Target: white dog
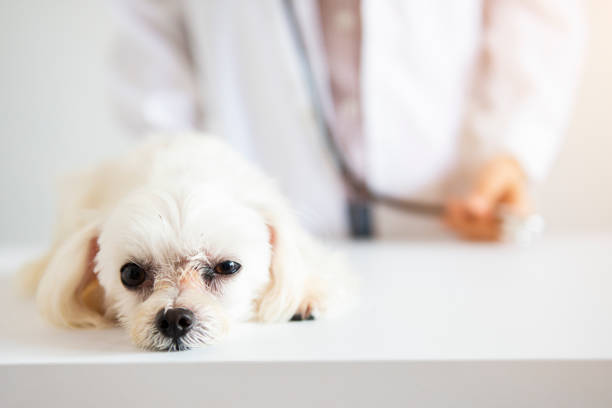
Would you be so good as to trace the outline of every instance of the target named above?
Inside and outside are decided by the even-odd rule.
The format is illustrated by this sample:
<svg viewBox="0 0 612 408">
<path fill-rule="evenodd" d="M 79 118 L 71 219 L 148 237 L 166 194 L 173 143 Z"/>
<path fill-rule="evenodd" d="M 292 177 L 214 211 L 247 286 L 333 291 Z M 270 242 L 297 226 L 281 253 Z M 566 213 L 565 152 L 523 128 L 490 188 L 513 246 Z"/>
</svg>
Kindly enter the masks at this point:
<svg viewBox="0 0 612 408">
<path fill-rule="evenodd" d="M 146 349 L 163 350 L 180 350 L 214 342 L 222 336 L 232 321 L 272 322 L 307 319 L 329 314 L 335 307 L 346 303 L 348 276 L 343 271 L 343 263 L 319 246 L 298 224 L 287 203 L 269 179 L 222 143 L 208 136 L 181 135 L 170 139 L 150 143 L 119 159 L 105 163 L 70 180 L 60 204 L 59 226 L 53 245 L 46 255 L 24 267 L 22 273 L 26 285 L 33 291 L 42 314 L 56 324 L 73 327 L 102 327 L 117 323 L 127 328 L 135 344 Z"/>
</svg>

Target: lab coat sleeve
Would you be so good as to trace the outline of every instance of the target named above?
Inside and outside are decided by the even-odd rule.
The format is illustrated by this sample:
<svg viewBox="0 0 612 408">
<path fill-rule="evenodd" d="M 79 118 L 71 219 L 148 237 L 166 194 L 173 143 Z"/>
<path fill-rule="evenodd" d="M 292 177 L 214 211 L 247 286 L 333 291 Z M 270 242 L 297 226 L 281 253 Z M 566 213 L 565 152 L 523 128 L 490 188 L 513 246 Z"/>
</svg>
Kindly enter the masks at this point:
<svg viewBox="0 0 612 408">
<path fill-rule="evenodd" d="M 584 40 L 584 29 L 582 9 L 578 0 L 486 0 L 485 5 L 483 43 L 480 71 L 476 78 L 473 102 L 468 117 L 467 125 L 468 133 L 475 143 L 474 149 L 479 159 L 486 160 L 496 155 L 509 154 L 518 160 L 531 180 L 540 182 L 544 179 L 560 145 L 561 139 L 568 122 L 575 88 L 577 83 Z"/>
<path fill-rule="evenodd" d="M 119 0 L 112 2 L 112 10 L 115 16 L 116 30 L 111 57 L 112 70 L 111 83 L 111 94 L 112 102 L 121 121 L 132 132 L 139 134 L 155 131 L 173 131 L 194 129 L 199 126 L 201 119 L 200 103 L 198 99 L 194 62 L 189 47 L 189 43 L 181 1 Z"/>
</svg>

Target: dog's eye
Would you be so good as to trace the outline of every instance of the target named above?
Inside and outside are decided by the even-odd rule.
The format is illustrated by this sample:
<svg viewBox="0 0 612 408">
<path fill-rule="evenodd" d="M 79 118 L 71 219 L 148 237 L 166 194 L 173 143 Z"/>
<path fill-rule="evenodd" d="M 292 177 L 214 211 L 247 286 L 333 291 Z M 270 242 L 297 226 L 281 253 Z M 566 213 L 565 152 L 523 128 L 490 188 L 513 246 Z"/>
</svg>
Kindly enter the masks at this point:
<svg viewBox="0 0 612 408">
<path fill-rule="evenodd" d="M 134 263 L 128 263 L 123 265 L 121 269 L 121 280 L 124 286 L 129 289 L 133 289 L 137 287 L 143 283 L 146 277 L 146 273 L 141 267 Z"/>
<path fill-rule="evenodd" d="M 215 273 L 220 274 L 227 275 L 236 273 L 241 267 L 242 266 L 238 263 L 233 261 L 225 261 L 216 265 L 214 269 Z"/>
</svg>

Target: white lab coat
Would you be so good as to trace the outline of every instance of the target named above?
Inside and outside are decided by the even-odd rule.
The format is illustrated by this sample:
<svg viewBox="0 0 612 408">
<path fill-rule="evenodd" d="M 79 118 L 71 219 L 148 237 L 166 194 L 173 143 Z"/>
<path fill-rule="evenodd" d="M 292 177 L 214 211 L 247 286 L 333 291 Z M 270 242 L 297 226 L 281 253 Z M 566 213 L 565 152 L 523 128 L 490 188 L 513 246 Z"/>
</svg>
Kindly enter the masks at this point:
<svg viewBox="0 0 612 408">
<path fill-rule="evenodd" d="M 552 162 L 567 121 L 578 71 L 584 31 L 578 0 L 430 0 L 424 1 L 362 0 L 362 98 L 367 182 L 373 189 L 399 196 L 441 201 L 453 177 L 497 154 L 514 154 L 532 179 L 541 180 Z M 342 235 L 346 230 L 345 199 L 339 176 L 317 126 L 293 39 L 290 35 L 281 0 L 199 0 L 171 1 L 121 0 L 116 2 L 118 33 L 114 56 L 116 69 L 113 84 L 116 105 L 126 122 L 138 131 L 202 127 L 224 137 L 276 179 L 306 224 L 314 231 L 327 235 Z M 329 105 L 315 1 L 297 1 L 297 8 L 324 100 Z"/>
</svg>

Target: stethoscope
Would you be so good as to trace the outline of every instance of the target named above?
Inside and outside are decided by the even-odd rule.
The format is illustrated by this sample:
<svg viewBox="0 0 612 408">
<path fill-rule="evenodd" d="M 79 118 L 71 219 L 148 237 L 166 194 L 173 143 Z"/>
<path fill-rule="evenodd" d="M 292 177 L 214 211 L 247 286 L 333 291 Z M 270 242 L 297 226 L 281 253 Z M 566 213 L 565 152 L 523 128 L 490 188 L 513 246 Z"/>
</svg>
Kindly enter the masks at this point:
<svg viewBox="0 0 612 408">
<path fill-rule="evenodd" d="M 406 213 L 434 217 L 442 217 L 446 208 L 443 204 L 423 202 L 401 198 L 375 191 L 368 186 L 366 182 L 355 175 L 337 143 L 324 111 L 322 100 L 319 94 L 315 74 L 309 58 L 304 38 L 294 6 L 293 0 L 282 0 L 283 5 L 288 25 L 297 53 L 301 68 L 308 90 L 318 127 L 333 160 L 343 180 L 354 196 L 360 201 L 371 205 L 378 204 L 399 210 Z M 506 240 L 525 242 L 530 241 L 542 231 L 543 227 L 542 217 L 536 214 L 521 216 L 502 209 L 498 214 L 502 223 L 502 237 Z"/>
</svg>

